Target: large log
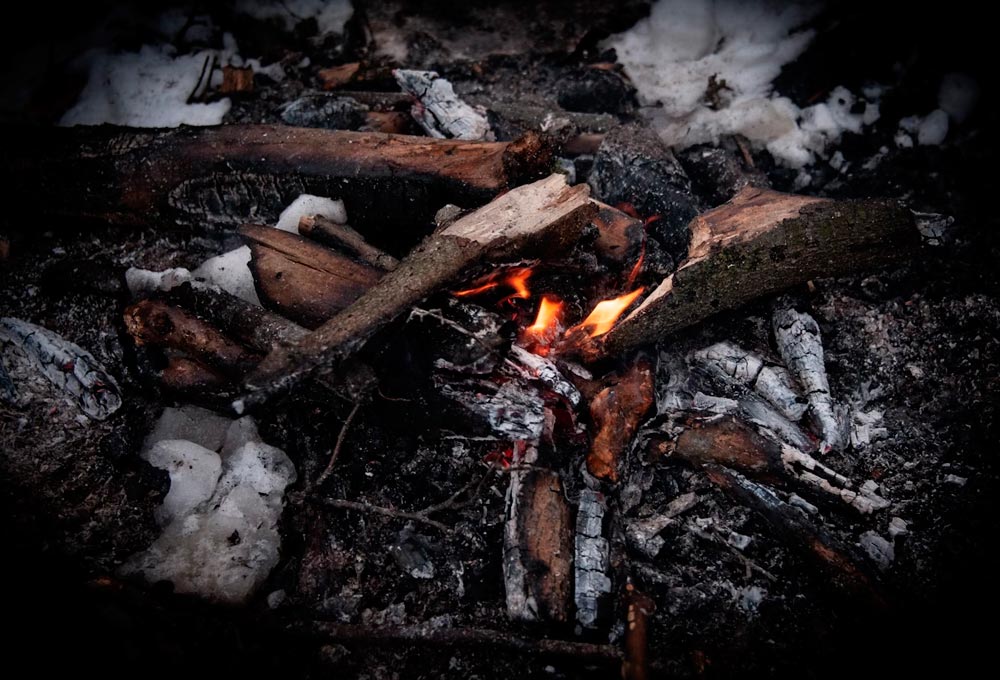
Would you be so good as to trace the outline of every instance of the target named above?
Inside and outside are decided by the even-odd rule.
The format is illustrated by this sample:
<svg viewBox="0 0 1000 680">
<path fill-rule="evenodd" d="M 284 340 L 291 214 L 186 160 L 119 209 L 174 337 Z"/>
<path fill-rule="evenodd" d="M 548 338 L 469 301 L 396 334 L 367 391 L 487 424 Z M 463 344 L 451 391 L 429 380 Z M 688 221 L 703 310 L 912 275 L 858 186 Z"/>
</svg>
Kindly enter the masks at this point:
<svg viewBox="0 0 1000 680">
<path fill-rule="evenodd" d="M 44 133 L 6 126 L 0 133 L 4 154 L 0 164 L 0 181 L 9 193 L 43 216 L 95 219 L 119 224 L 160 226 L 171 223 L 198 226 L 234 227 L 249 221 L 275 223 L 282 209 L 303 192 L 343 199 L 353 221 L 376 233 L 395 225 L 431 224 L 434 212 L 447 202 L 467 206 L 481 205 L 501 191 L 541 175 L 549 166 L 550 156 L 536 135 L 508 143 L 483 143 L 410 136 L 300 128 L 275 125 L 232 125 L 219 127 L 140 130 L 107 126 L 46 129 Z"/>
<path fill-rule="evenodd" d="M 356 351 L 377 331 L 425 297 L 441 289 L 484 260 L 514 259 L 523 255 L 562 252 L 577 239 L 597 208 L 588 199 L 589 189 L 584 185 L 569 187 L 562 175 L 554 174 L 540 181 L 514 189 L 429 237 L 403 261 L 349 307 L 331 319 L 292 348 L 275 348 L 245 381 L 246 397 L 240 406 L 258 404 L 280 391 L 287 389 L 315 370 L 333 368 L 339 360 Z"/>
<path fill-rule="evenodd" d="M 690 224 L 691 242 L 687 259 L 634 310 L 603 338 L 603 354 L 615 355 L 628 348 L 657 341 L 671 333 L 693 325 L 718 312 L 738 307 L 755 298 L 770 294 L 819 276 L 830 276 L 882 266 L 910 255 L 921 240 L 911 212 L 895 201 L 883 200 L 836 201 L 786 194 L 747 186 L 728 203 L 696 217 Z"/>
</svg>

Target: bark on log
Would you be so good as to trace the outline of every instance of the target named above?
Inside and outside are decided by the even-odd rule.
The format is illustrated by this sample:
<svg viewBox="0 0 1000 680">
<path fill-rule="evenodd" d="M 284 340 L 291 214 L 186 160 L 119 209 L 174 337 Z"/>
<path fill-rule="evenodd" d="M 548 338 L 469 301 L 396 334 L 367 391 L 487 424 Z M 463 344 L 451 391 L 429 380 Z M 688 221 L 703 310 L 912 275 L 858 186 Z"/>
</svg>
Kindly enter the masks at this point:
<svg viewBox="0 0 1000 680">
<path fill-rule="evenodd" d="M 733 309 L 757 297 L 770 294 L 819 276 L 832 276 L 891 263 L 910 254 L 920 241 L 912 213 L 895 201 L 879 200 L 838 201 L 790 195 L 748 186 L 728 203 L 694 218 L 690 225 L 692 238 L 688 256 L 675 273 L 663 281 L 642 303 L 603 338 L 603 354 L 614 355 L 635 346 L 660 340 L 664 336 L 695 324 L 720 311 Z"/>
<path fill-rule="evenodd" d="M 126 328 L 137 344 L 167 347 L 181 351 L 232 377 L 241 377 L 260 360 L 260 356 L 237 344 L 212 325 L 180 309 L 158 300 L 142 300 L 126 308 L 124 315 Z"/>
<path fill-rule="evenodd" d="M 333 248 L 345 249 L 367 264 L 385 271 L 390 271 L 399 266 L 399 260 L 368 243 L 362 235 L 348 225 L 336 223 L 320 215 L 300 217 L 298 230 L 301 235 Z"/>
<path fill-rule="evenodd" d="M 355 301 L 375 284 L 382 277 L 382 272 L 370 266 L 358 263 L 317 243 L 288 232 L 260 225 L 243 225 L 239 231 L 250 247 L 252 255 L 249 265 L 261 303 L 280 314 L 311 328 L 315 328 Z"/>
<path fill-rule="evenodd" d="M 387 274 L 363 296 L 292 348 L 272 351 L 245 383 L 247 395 L 242 406 L 258 404 L 280 391 L 288 388 L 314 370 L 332 368 L 336 362 L 357 350 L 377 331 L 425 297 L 438 290 L 484 259 L 500 260 L 516 258 L 524 253 L 561 252 L 576 240 L 596 209 L 588 199 L 588 189 L 584 185 L 568 187 L 562 175 L 555 174 L 537 182 L 514 189 L 429 237 L 404 260 L 396 270 Z"/>
<path fill-rule="evenodd" d="M 44 134 L 13 127 L 3 128 L 0 137 L 5 152 L 0 165 L 0 182 L 12 194 L 45 216 L 90 218 L 120 224 L 161 226 L 170 222 L 193 226 L 235 227 L 247 221 L 274 223 L 285 206 L 302 193 L 342 198 L 352 219 L 377 233 L 398 225 L 430 224 L 436 209 L 449 202 L 467 206 L 480 205 L 507 188 L 543 174 L 551 159 L 537 135 L 508 143 L 482 143 L 409 136 L 299 128 L 275 125 L 232 125 L 218 127 L 186 127 L 173 130 L 139 130 L 109 126 L 54 128 Z"/>
</svg>

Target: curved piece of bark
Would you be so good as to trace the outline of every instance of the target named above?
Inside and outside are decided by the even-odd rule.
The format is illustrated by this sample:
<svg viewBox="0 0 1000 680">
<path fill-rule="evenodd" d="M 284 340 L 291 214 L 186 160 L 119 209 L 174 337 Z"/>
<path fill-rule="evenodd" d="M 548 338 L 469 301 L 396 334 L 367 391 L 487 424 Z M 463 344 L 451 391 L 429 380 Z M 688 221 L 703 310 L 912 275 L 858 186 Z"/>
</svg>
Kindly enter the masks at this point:
<svg viewBox="0 0 1000 680">
<path fill-rule="evenodd" d="M 127 307 L 124 313 L 125 327 L 137 344 L 168 347 L 182 351 L 212 367 L 232 376 L 242 376 L 260 360 L 260 355 L 253 353 L 230 339 L 213 326 L 181 309 L 161 301 L 146 299 Z"/>
<path fill-rule="evenodd" d="M 884 265 L 907 256 L 920 242 L 912 213 L 895 201 L 883 200 L 836 201 L 786 194 L 747 186 L 728 203 L 698 216 L 690 223 L 691 243 L 687 259 L 636 308 L 603 338 L 602 349 L 605 355 L 614 355 L 635 346 L 660 340 L 666 335 L 695 324 L 720 311 L 735 308 L 751 300 L 821 276 L 831 276 Z"/>
<path fill-rule="evenodd" d="M 185 127 L 169 130 L 140 130 L 110 126 L 55 128 L 43 132 L 14 127 L 0 128 L 0 137 L 5 153 L 0 165 L 0 184 L 45 216 L 81 217 L 121 224 L 160 226 L 171 223 L 198 226 L 234 227 L 249 220 L 275 223 L 282 209 L 303 192 L 343 199 L 352 219 L 377 233 L 397 225 L 430 224 L 436 209 L 449 202 L 470 206 L 483 204 L 497 193 L 546 171 L 550 159 L 537 136 L 515 142 L 473 142 L 367 132 L 334 131 L 273 125 L 229 125 L 217 127 Z"/>
<path fill-rule="evenodd" d="M 252 406 L 291 386 L 314 370 L 331 368 L 336 362 L 357 350 L 377 331 L 425 297 L 437 291 L 483 260 L 515 259 L 525 253 L 560 252 L 576 241 L 597 208 L 588 200 L 589 190 L 585 185 L 569 187 L 562 175 L 554 174 L 542 180 L 514 189 L 430 236 L 392 271 L 349 307 L 327 322 L 292 348 L 274 350 L 248 378 L 244 386 L 247 394 L 240 407 Z"/>
<path fill-rule="evenodd" d="M 376 268 L 356 262 L 350 258 L 303 237 L 270 227 L 257 225 L 243 225 L 238 231 L 250 247 L 252 256 L 249 265 L 260 300 L 267 307 L 310 328 L 315 328 L 355 301 L 375 284 L 382 277 L 382 272 Z"/>
</svg>

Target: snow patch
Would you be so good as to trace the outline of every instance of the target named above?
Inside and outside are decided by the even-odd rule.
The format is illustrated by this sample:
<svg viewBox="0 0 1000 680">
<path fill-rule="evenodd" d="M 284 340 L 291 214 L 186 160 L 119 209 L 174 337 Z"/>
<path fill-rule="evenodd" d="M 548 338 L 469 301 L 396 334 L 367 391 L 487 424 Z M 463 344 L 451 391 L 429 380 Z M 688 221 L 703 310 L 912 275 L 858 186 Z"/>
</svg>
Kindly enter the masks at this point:
<svg viewBox="0 0 1000 680">
<path fill-rule="evenodd" d="M 166 128 L 184 125 L 216 125 L 221 123 L 231 104 L 228 98 L 212 103 L 187 103 L 191 97 L 199 95 L 207 84 L 206 74 L 214 55 L 212 50 L 178 56 L 170 45 L 142 46 L 138 53 L 91 53 L 89 79 L 76 105 L 65 114 L 59 124 L 65 126 L 110 124 L 147 128 Z"/>
<path fill-rule="evenodd" d="M 800 28 L 820 10 L 816 3 L 739 2 L 735 0 L 658 0 L 648 17 L 603 44 L 614 49 L 636 87 L 645 112 L 667 145 L 682 147 L 719 140 L 723 136 L 738 134 L 765 148 L 786 165 L 799 168 L 809 163 L 846 130 L 856 132 L 878 119 L 879 87 L 866 88 L 867 103 L 861 113 L 851 113 L 857 98 L 841 86 L 834 90 L 827 101 L 803 109 L 772 91 L 772 83 L 785 65 L 801 55 L 814 33 Z"/>
<path fill-rule="evenodd" d="M 239 0 L 235 7 L 236 11 L 264 21 L 275 20 L 283 26 L 286 31 L 292 32 L 300 22 L 315 17 L 320 35 L 343 32 L 345 25 L 353 14 L 353 7 L 350 0 Z"/>
<path fill-rule="evenodd" d="M 296 479 L 296 470 L 282 450 L 262 442 L 251 417 L 230 421 L 200 408 L 167 409 L 148 440 L 141 457 L 170 474 L 171 487 L 156 517 L 164 526 L 163 532 L 148 549 L 133 556 L 122 567 L 123 574 L 142 574 L 148 582 L 171 581 L 177 592 L 192 593 L 217 601 L 236 603 L 245 602 L 264 581 L 279 559 L 280 541 L 277 525 L 282 510 L 284 489 Z M 217 443 L 221 419 L 228 423 L 220 454 L 194 441 Z M 158 439 L 167 435 L 176 439 Z"/>
<path fill-rule="evenodd" d="M 298 235 L 298 226 L 301 216 L 320 215 L 340 224 L 347 224 L 346 210 L 343 201 L 306 194 L 302 194 L 295 199 L 280 215 L 275 228 L 293 233 Z"/>
</svg>

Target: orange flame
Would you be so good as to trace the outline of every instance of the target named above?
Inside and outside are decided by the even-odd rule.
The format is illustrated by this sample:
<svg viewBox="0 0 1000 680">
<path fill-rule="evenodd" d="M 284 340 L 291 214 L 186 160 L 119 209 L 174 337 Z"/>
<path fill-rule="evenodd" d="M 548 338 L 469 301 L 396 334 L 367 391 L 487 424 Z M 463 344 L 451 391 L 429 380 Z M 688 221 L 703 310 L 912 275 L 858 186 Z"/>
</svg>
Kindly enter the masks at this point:
<svg viewBox="0 0 1000 680">
<path fill-rule="evenodd" d="M 579 331 L 584 332 L 591 337 L 595 338 L 605 334 L 611 330 L 620 316 L 638 297 L 645 290 L 641 287 L 625 295 L 598 303 L 590 315 L 579 324 L 571 329 L 565 334 L 569 337 Z"/>
<path fill-rule="evenodd" d="M 564 305 L 559 299 L 546 295 L 541 300 L 535 322 L 524 330 L 522 337 L 522 344 L 536 354 L 543 356 L 548 356 L 549 348 L 559 334 Z"/>
<path fill-rule="evenodd" d="M 630 288 L 634 286 L 635 282 L 642 270 L 645 255 L 646 245 L 645 237 L 642 242 L 639 256 L 628 277 L 626 287 Z"/>
<path fill-rule="evenodd" d="M 452 292 L 456 297 L 465 297 L 478 295 L 503 286 L 505 286 L 515 291 L 504 300 L 509 300 L 514 298 L 529 299 L 530 293 L 527 284 L 533 270 L 527 267 L 517 267 L 508 271 L 498 270 L 478 280 L 478 285 L 471 288 Z"/>
</svg>

